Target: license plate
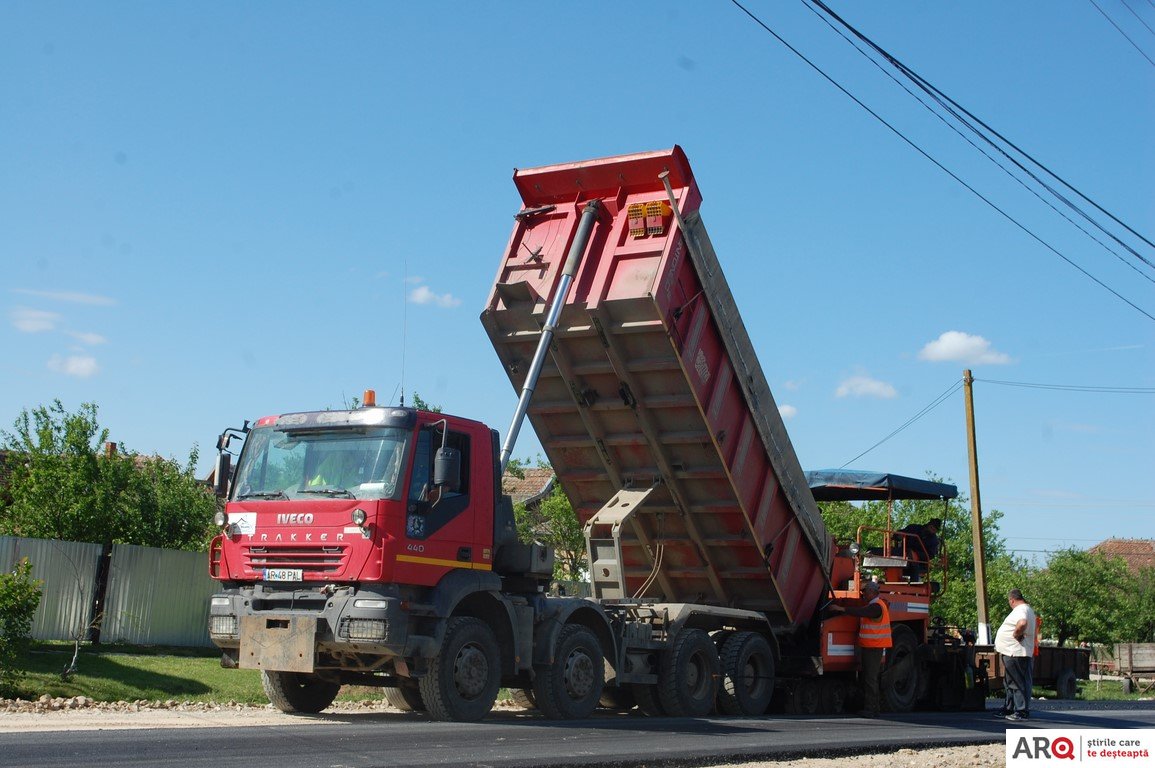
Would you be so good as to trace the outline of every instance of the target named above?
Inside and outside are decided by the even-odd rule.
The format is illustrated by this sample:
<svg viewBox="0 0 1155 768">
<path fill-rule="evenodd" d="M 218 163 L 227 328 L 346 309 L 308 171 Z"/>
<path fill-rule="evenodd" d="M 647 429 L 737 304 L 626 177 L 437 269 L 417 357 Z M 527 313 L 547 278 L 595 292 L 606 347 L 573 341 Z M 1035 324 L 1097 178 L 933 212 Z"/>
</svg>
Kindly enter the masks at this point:
<svg viewBox="0 0 1155 768">
<path fill-rule="evenodd" d="M 267 581 L 302 581 L 303 577 L 302 569 L 295 569 L 280 568 L 276 569 L 264 569 L 264 579 Z"/>
</svg>

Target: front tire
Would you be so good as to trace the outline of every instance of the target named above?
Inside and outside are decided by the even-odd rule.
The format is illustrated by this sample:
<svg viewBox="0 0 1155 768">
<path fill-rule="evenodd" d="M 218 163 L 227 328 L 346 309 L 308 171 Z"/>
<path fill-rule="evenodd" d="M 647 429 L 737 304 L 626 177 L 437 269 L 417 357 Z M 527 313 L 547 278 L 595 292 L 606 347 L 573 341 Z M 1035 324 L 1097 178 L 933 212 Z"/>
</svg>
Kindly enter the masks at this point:
<svg viewBox="0 0 1155 768">
<path fill-rule="evenodd" d="M 913 630 L 908 626 L 899 624 L 892 627 L 892 647 L 887 650 L 887 662 L 881 676 L 881 696 L 887 710 L 895 712 L 906 712 L 911 710 L 916 702 L 920 686 L 921 670 L 917 652 L 918 644 Z"/>
<path fill-rule="evenodd" d="M 397 687 L 384 687 L 384 698 L 393 707 L 404 712 L 425 712 L 426 708 L 416 683 L 398 685 Z"/>
<path fill-rule="evenodd" d="M 262 670 L 262 687 L 270 702 L 279 710 L 286 713 L 319 713 L 328 707 L 336 697 L 340 689 L 340 684 L 325 681 L 313 674 Z"/>
<path fill-rule="evenodd" d="M 594 712 L 601 697 L 604 683 L 604 661 L 601 646 L 593 632 L 586 627 L 578 624 L 568 624 L 559 633 L 552 666 L 539 670 L 534 680 L 534 696 L 541 712 L 549 719 L 584 719 Z"/>
<path fill-rule="evenodd" d="M 420 679 L 420 693 L 429 715 L 433 720 L 466 722 L 480 720 L 492 710 L 500 685 L 500 651 L 492 629 L 482 620 L 472 617 L 456 617 L 449 620 L 441 652 L 430 661 L 428 673 Z"/>
</svg>

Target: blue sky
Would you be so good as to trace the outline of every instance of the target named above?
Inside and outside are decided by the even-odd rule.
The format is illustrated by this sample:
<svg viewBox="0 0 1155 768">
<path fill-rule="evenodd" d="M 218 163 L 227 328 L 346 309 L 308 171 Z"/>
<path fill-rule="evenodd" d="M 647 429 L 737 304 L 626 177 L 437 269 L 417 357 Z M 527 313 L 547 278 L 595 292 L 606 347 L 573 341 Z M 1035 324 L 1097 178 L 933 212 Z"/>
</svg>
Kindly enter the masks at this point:
<svg viewBox="0 0 1155 768">
<path fill-rule="evenodd" d="M 881 441 L 974 369 L 983 507 L 1004 512 L 1001 533 L 1020 552 L 1089 545 L 1109 536 L 1155 537 L 1155 322 L 1086 277 L 953 180 L 788 51 L 733 4 L 720 1 L 649 6 L 614 3 L 7 3 L 0 5 L 0 346 L 0 427 L 7 428 L 22 410 L 60 398 L 69 410 L 93 401 L 113 438 L 138 451 L 182 458 L 199 444 L 205 470 L 219 430 L 271 413 L 340 406 L 369 386 L 388 402 L 400 388 L 504 431 L 517 402 L 478 321 L 518 207 L 512 169 L 683 145 L 703 191 L 702 214 L 805 468 L 838 467 Z M 1149 239 L 1155 237 L 1155 6 L 1145 0 L 933 3 L 886 1 L 833 6 L 863 32 Z M 1149 314 L 1155 314 L 1155 272 L 1132 269 L 1057 216 L 952 133 L 815 17 L 803 3 L 749 0 L 746 7 L 879 115 L 1040 238 Z M 969 489 L 962 395 L 957 393 L 850 466 L 919 476 L 931 471 Z M 1133 394 L 1022 388 L 991 381 L 1147 389 Z M 524 430 L 516 455 L 537 453 L 531 430 Z"/>
</svg>

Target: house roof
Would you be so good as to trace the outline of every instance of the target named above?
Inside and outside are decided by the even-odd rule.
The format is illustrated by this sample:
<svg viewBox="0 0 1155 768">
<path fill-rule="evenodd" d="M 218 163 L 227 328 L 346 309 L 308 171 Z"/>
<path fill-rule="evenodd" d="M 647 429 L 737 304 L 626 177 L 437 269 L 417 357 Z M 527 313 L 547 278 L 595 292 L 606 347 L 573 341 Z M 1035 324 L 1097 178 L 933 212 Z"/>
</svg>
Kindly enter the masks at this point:
<svg viewBox="0 0 1155 768">
<path fill-rule="evenodd" d="M 1111 538 L 1091 547 L 1090 551 L 1112 557 L 1120 557 L 1125 560 L 1130 571 L 1136 572 L 1144 568 L 1155 567 L 1155 540 L 1147 539 L 1119 539 Z"/>
<path fill-rule="evenodd" d="M 510 496 L 514 504 L 523 503 L 530 504 L 540 500 L 552 492 L 555 481 L 555 476 L 551 467 L 543 468 L 524 468 L 524 478 L 515 477 L 507 472 L 504 476 L 502 482 L 503 492 Z"/>
</svg>

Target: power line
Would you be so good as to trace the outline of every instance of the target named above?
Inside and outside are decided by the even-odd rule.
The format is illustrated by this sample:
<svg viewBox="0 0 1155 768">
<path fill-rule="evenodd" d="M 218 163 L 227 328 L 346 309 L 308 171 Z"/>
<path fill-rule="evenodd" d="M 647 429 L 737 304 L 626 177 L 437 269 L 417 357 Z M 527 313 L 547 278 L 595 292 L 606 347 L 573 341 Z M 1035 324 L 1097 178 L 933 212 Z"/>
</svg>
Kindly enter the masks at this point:
<svg viewBox="0 0 1155 768">
<path fill-rule="evenodd" d="M 929 154 L 835 80 L 808 58 L 790 44 L 744 6 L 737 0 L 730 0 L 733 4 L 784 46 L 845 95 L 925 158 L 1034 240 L 1049 250 L 1085 276 L 1149 319 L 1155 322 L 1155 316 L 1149 313 L 1097 278 L 1017 220 Z"/>
<path fill-rule="evenodd" d="M 1088 0 L 1128 42 L 1153 66 L 1155 66 L 1155 62 L 1136 44 L 1094 0 Z"/>
<path fill-rule="evenodd" d="M 925 93 L 959 123 L 1000 154 L 1062 203 L 1109 237 L 1149 267 L 1155 270 L 1155 264 L 1122 240 L 1084 210 L 1013 157 L 973 123 L 976 123 L 1042 171 L 1063 185 L 1152 248 L 1155 244 L 1116 217 L 1093 200 L 955 101 L 841 17 L 821 0 L 802 0 L 804 6 L 932 114 L 1015 181 L 1103 248 L 1114 255 L 1150 282 L 1155 280 L 1130 263 L 1120 254 L 1101 241 L 1057 208 L 965 135 L 932 107 L 889 72 L 829 20 L 832 19 L 861 41 Z"/>
<path fill-rule="evenodd" d="M 962 381 L 955 381 L 948 389 L 908 420 L 881 440 L 852 459 L 844 463 L 839 469 L 845 468 L 909 427 L 940 405 L 963 386 Z"/>
<path fill-rule="evenodd" d="M 1122 3 L 1133 16 L 1150 32 L 1155 36 L 1155 29 L 1148 25 L 1143 19 L 1130 5 L 1126 0 L 1122 0 Z"/>
<path fill-rule="evenodd" d="M 1064 391 L 1121 394 L 1155 394 L 1155 387 L 1129 387 L 1107 386 L 1067 385 L 1063 384 L 1020 382 L 1000 380 L 974 379 L 978 382 L 1003 386 Z"/>
</svg>

